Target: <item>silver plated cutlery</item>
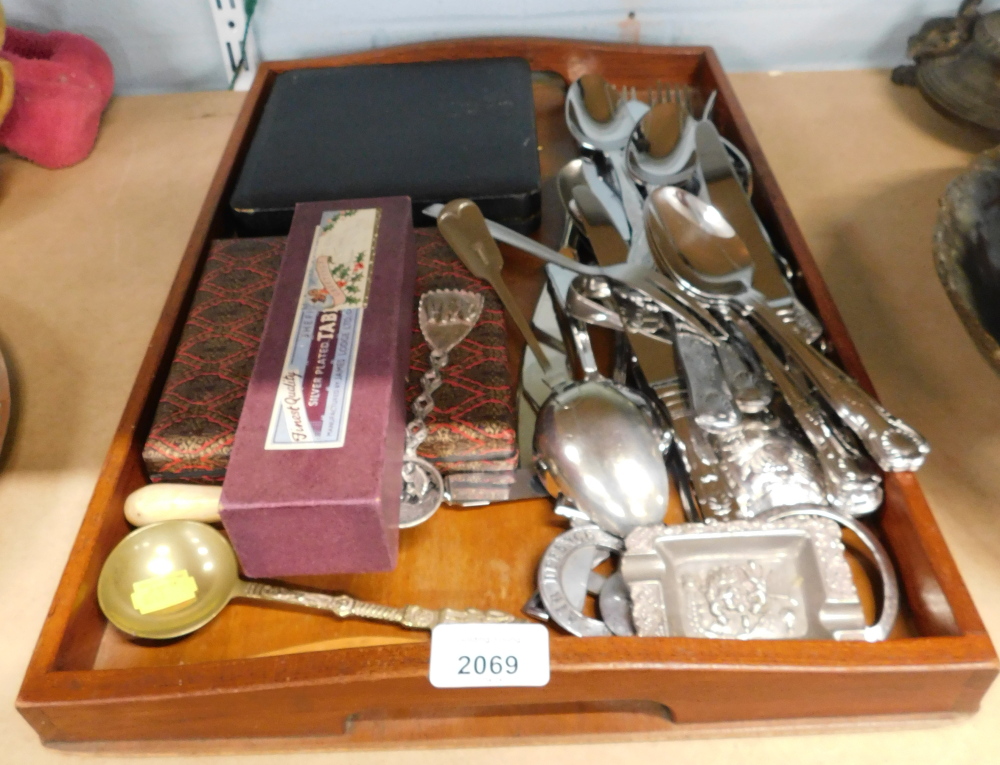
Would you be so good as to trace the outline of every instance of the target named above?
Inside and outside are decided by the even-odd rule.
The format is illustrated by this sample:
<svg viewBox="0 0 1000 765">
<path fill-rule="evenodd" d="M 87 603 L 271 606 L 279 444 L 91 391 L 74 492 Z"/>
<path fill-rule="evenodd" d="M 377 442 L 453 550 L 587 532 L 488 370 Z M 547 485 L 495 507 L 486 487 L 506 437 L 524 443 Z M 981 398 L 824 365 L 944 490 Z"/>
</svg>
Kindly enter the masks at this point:
<svg viewBox="0 0 1000 765">
<path fill-rule="evenodd" d="M 913 429 L 892 415 L 846 374 L 806 342 L 777 315 L 753 284 L 754 263 L 744 257 L 730 273 L 715 275 L 702 266 L 704 252 L 732 252 L 741 249 L 739 237 L 718 210 L 685 191 L 671 187 L 663 187 L 652 194 L 646 207 L 646 217 L 650 240 L 660 265 L 679 284 L 707 304 L 749 315 L 779 344 L 788 358 L 799 366 L 841 421 L 857 435 L 869 453 L 885 471 L 914 471 L 922 465 L 929 451 L 926 441 Z"/>
</svg>

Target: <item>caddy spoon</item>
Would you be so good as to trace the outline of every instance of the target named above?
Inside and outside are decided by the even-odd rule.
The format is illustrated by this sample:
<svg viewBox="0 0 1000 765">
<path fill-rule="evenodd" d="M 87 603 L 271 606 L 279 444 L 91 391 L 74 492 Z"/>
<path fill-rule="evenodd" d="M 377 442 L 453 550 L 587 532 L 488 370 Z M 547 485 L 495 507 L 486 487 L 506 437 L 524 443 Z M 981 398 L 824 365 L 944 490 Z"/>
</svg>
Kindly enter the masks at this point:
<svg viewBox="0 0 1000 765">
<path fill-rule="evenodd" d="M 576 320 L 568 317 L 568 328 L 584 377 L 560 387 L 546 400 L 537 415 L 534 438 L 535 467 L 546 489 L 554 496 L 563 495 L 603 530 L 622 536 L 636 526 L 659 522 L 665 513 L 669 494 L 669 479 L 662 453 L 668 448 L 670 432 L 654 419 L 656 411 L 642 395 L 609 380 L 599 373 L 586 327 Z M 564 312 L 569 284 L 562 283 L 554 288 L 553 297 Z"/>
<path fill-rule="evenodd" d="M 637 526 L 661 522 L 666 510 L 669 494 L 669 480 L 661 450 L 662 438 L 654 429 L 650 419 L 612 383 L 606 380 L 588 380 L 559 389 L 545 402 L 537 418 L 534 442 L 537 470 L 547 490 L 554 495 L 563 494 L 604 530 L 622 537 Z"/>
<path fill-rule="evenodd" d="M 433 394 L 442 383 L 441 372 L 448 363 L 448 353 L 464 340 L 477 323 L 484 306 L 484 300 L 481 294 L 458 290 L 434 290 L 422 294 L 418 306 L 418 323 L 422 334 L 430 349 L 430 367 L 421 377 L 422 392 L 414 401 L 411 407 L 414 417 L 407 425 L 403 465 L 402 469 L 403 481 L 399 520 L 399 528 L 410 528 L 426 521 L 435 513 L 445 499 L 445 484 L 440 472 L 433 464 L 417 455 L 417 450 L 429 434 L 426 420 L 434 408 Z"/>
</svg>

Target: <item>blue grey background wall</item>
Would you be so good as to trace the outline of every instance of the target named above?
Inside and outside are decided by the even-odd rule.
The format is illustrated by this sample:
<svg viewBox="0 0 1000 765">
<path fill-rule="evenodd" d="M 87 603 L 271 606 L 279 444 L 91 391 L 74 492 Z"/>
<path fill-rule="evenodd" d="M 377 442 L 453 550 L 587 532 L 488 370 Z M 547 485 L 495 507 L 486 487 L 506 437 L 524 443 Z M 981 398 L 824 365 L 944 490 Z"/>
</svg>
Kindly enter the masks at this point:
<svg viewBox="0 0 1000 765">
<path fill-rule="evenodd" d="M 954 14 L 959 0 L 572 0 L 508 0 L 504 2 L 450 0 L 259 0 L 252 27 L 263 59 L 296 58 L 386 46 L 406 42 L 462 36 L 501 35 L 557 36 L 610 41 L 628 40 L 651 44 L 709 44 L 716 48 L 725 66 L 732 71 L 827 69 L 892 66 L 903 61 L 906 39 L 929 17 Z M 141 93 L 225 88 L 227 84 L 207 0 L 5 0 L 8 24 L 39 30 L 60 29 L 88 34 L 106 49 L 114 62 L 119 93 Z"/>
</svg>

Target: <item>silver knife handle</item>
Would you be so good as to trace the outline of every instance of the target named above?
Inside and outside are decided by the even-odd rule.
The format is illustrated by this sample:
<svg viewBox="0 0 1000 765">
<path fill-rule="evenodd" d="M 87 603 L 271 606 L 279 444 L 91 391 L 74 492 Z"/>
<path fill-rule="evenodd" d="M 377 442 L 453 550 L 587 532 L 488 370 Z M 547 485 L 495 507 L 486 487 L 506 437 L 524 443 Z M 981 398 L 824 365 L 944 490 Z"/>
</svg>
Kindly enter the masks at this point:
<svg viewBox="0 0 1000 765">
<path fill-rule="evenodd" d="M 723 432 L 739 425 L 742 418 L 735 404 L 733 395 L 725 379 L 722 366 L 711 344 L 690 332 L 679 328 L 675 340 L 675 346 L 685 378 L 695 422 L 707 432 Z"/>
<path fill-rule="evenodd" d="M 757 300 L 750 304 L 754 315 L 771 335 L 803 370 L 843 423 L 859 437 L 868 452 L 883 470 L 896 472 L 915 471 L 923 464 L 930 449 L 925 439 L 911 427 L 890 413 L 869 395 L 851 378 L 811 346 L 802 342 L 790 327 L 783 322 L 763 301 Z"/>
<path fill-rule="evenodd" d="M 860 516 L 877 510 L 881 505 L 884 498 L 882 479 L 875 464 L 869 456 L 860 452 L 855 443 L 847 434 L 841 425 L 830 420 L 816 402 L 807 379 L 799 367 L 793 364 L 790 368 L 783 367 L 797 388 L 805 393 L 806 399 L 818 414 L 836 452 L 842 456 L 846 466 L 841 496 L 833 503 L 840 511 L 852 516 Z"/>
<path fill-rule="evenodd" d="M 780 318 L 792 327 L 805 342 L 812 344 L 822 336 L 824 330 L 820 321 L 794 296 L 789 302 L 779 308 L 772 302 L 772 307 Z"/>
<path fill-rule="evenodd" d="M 758 368 L 752 367 L 732 343 L 722 343 L 715 350 L 721 364 L 724 374 L 737 406 L 741 412 L 755 414 L 764 411 L 772 401 L 773 389 L 771 383 Z"/>
<path fill-rule="evenodd" d="M 780 391 L 815 452 L 824 477 L 829 501 L 837 508 L 852 516 L 862 515 L 876 510 L 881 504 L 883 496 L 880 477 L 862 467 L 854 454 L 849 451 L 831 426 L 822 410 L 805 390 L 784 367 L 781 362 L 746 319 L 736 318 L 735 322 L 757 354 Z"/>
<path fill-rule="evenodd" d="M 871 513 L 881 507 L 884 497 L 884 492 L 880 475 L 872 470 L 867 469 L 842 439 L 840 434 L 824 418 L 823 421 L 829 431 L 829 442 L 832 455 L 831 459 L 836 459 L 840 469 L 838 475 L 840 480 L 833 503 L 836 508 L 848 515 L 856 517 Z"/>
<path fill-rule="evenodd" d="M 643 200 L 627 169 L 625 159 L 626 151 L 623 149 L 605 152 L 613 171 L 620 192 L 624 210 L 631 232 L 629 243 L 633 244 L 636 238 L 642 236 L 644 232 L 643 209 Z"/>
<path fill-rule="evenodd" d="M 654 386 L 654 392 L 667 410 L 674 430 L 675 441 L 688 475 L 694 497 L 699 507 L 703 519 L 713 518 L 721 520 L 736 517 L 738 507 L 723 477 L 716 452 L 709 442 L 707 437 L 692 420 L 686 401 L 686 395 L 677 380 L 665 384 Z"/>
</svg>

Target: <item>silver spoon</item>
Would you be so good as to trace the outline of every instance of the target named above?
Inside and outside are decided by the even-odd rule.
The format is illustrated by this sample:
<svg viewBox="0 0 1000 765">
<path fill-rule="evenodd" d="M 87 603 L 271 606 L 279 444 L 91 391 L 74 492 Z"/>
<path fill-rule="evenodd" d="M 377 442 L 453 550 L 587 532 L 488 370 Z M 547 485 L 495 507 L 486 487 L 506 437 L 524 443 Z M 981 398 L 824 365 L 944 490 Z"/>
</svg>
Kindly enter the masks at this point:
<svg viewBox="0 0 1000 765">
<path fill-rule="evenodd" d="M 519 620 L 501 611 L 430 609 L 412 605 L 399 608 L 360 601 L 347 595 L 308 591 L 241 579 L 235 554 L 228 540 L 212 526 L 192 521 L 174 520 L 142 527 L 127 535 L 111 552 L 102 567 L 97 586 L 98 603 L 105 616 L 123 632 L 137 637 L 163 640 L 190 634 L 214 619 L 233 598 L 264 600 L 326 611 L 342 618 L 352 617 L 396 623 L 407 628 L 429 630 L 438 623 L 453 622 L 511 623 Z"/>
<path fill-rule="evenodd" d="M 583 148 L 604 152 L 620 151 L 626 146 L 636 120 L 627 103 L 600 75 L 589 74 L 581 77 L 569 86 L 565 102 L 565 117 L 567 126 L 574 138 Z"/>
<path fill-rule="evenodd" d="M 685 102 L 675 100 L 656 103 L 636 124 L 625 151 L 627 171 L 635 180 L 649 187 L 687 184 L 698 175 L 697 141 L 696 136 L 698 124 L 709 119 L 718 93 L 712 91 L 700 116 L 695 117 Z M 746 156 L 728 139 L 721 139 L 748 194 L 752 187 L 752 169 Z M 698 182 L 698 196 L 703 196 L 705 184 Z"/>
<path fill-rule="evenodd" d="M 654 105 L 644 117 L 637 122 L 626 147 L 626 165 L 630 175 L 638 181 L 650 186 L 673 185 L 690 181 L 695 175 L 694 144 L 694 131 L 686 110 L 682 104 L 676 101 L 666 101 Z"/>
<path fill-rule="evenodd" d="M 592 378 L 558 390 L 544 403 L 536 421 L 534 444 L 536 467 L 544 485 L 554 495 L 563 494 L 602 529 L 621 537 L 636 527 L 661 521 L 666 511 L 669 494 L 669 480 L 661 447 L 664 439 L 654 429 L 648 416 L 609 380 Z"/>
<path fill-rule="evenodd" d="M 627 242 L 631 234 L 620 200 L 615 197 L 602 178 L 598 169 L 590 158 L 574 158 L 561 168 L 557 175 L 557 188 L 562 204 L 579 230 L 584 232 L 584 223 L 573 203 L 575 188 L 588 188 L 600 198 L 622 240 Z"/>
<path fill-rule="evenodd" d="M 543 484 L 553 496 L 564 495 L 602 529 L 621 537 L 637 526 L 660 522 L 665 514 L 669 493 L 669 478 L 662 453 L 669 447 L 668 433 L 655 418 L 656 409 L 639 394 L 616 384 L 599 373 L 586 328 L 570 318 L 570 331 L 584 377 L 559 389 L 546 400 L 537 416 L 534 440 L 535 465 Z M 566 294 L 557 292 L 554 297 L 565 306 Z"/>
<path fill-rule="evenodd" d="M 815 349 L 802 341 L 792 328 L 785 324 L 752 285 L 753 263 L 736 233 L 717 209 L 681 189 L 664 186 L 650 195 L 646 208 L 647 232 L 660 266 L 669 272 L 678 283 L 707 302 L 750 314 L 799 366 L 838 416 L 859 438 L 882 469 L 889 471 L 910 471 L 920 468 L 929 452 L 929 445 L 915 430 L 891 414 L 868 394 L 852 379 Z M 702 268 L 702 262 L 713 264 L 721 258 L 733 261 L 737 267 L 727 273 L 719 273 L 713 268 Z"/>
<path fill-rule="evenodd" d="M 494 221 L 484 219 L 489 234 L 498 241 L 502 241 L 544 261 L 584 275 L 608 277 L 644 294 L 674 316 L 693 331 L 703 333 L 712 343 L 725 338 L 729 335 L 712 313 L 694 301 L 690 301 L 690 307 L 686 306 L 675 297 L 679 287 L 654 268 L 625 263 L 607 268 L 582 264 L 557 252 L 539 242 Z M 437 218 L 445 209 L 445 205 L 435 204 L 423 209 L 424 214 Z M 688 301 L 688 295 L 681 293 L 682 300 Z M 471 204 L 468 200 L 453 200 Z"/>
</svg>

